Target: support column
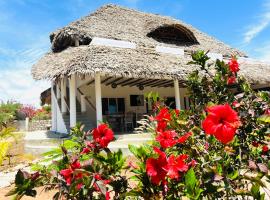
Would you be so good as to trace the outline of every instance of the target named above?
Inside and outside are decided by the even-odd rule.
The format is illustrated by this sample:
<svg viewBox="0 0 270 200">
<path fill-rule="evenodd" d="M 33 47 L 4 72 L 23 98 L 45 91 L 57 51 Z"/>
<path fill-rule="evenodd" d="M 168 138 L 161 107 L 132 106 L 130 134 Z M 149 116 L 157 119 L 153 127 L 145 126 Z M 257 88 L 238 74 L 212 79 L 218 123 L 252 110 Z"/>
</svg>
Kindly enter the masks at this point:
<svg viewBox="0 0 270 200">
<path fill-rule="evenodd" d="M 76 75 L 72 74 L 69 80 L 69 88 L 70 92 L 69 90 L 70 98 L 70 127 L 74 127 L 76 124 L 76 119 L 77 121 L 76 116 Z"/>
<path fill-rule="evenodd" d="M 54 84 L 56 85 L 56 95 L 58 101 L 61 97 L 59 85 L 59 83 Z"/>
<path fill-rule="evenodd" d="M 52 80 L 51 85 L 51 105 L 52 119 L 51 121 L 52 125 L 51 129 L 52 131 L 56 131 L 56 130 L 57 124 L 56 126 L 57 120 L 56 112 L 57 107 L 56 109 L 56 104 L 55 100 L 56 100 L 54 89 L 54 83 Z"/>
<path fill-rule="evenodd" d="M 81 111 L 82 113 L 86 112 L 86 96 L 85 95 L 81 95 Z"/>
<path fill-rule="evenodd" d="M 62 78 L 64 79 L 61 79 L 61 109 L 62 113 L 67 113 L 67 107 L 66 103 L 68 102 L 65 101 L 66 93 L 66 78 Z"/>
<path fill-rule="evenodd" d="M 101 92 L 101 88 L 100 73 L 96 73 L 95 76 L 95 89 L 96 105 L 96 115 L 97 125 L 99 125 L 102 121 L 103 120 L 102 117 L 102 105 Z"/>
<path fill-rule="evenodd" d="M 180 97 L 179 84 L 178 80 L 174 80 L 175 95 L 175 96 L 176 109 L 180 109 L 179 110 L 181 109 L 180 101 Z"/>
</svg>

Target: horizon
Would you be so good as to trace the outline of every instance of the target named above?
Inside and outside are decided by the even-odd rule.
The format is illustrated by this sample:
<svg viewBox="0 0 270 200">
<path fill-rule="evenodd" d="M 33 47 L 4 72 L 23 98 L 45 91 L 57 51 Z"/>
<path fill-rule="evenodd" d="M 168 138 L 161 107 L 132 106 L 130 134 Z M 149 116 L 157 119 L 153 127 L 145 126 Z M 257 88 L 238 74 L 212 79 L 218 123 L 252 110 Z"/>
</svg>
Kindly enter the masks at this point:
<svg viewBox="0 0 270 200">
<path fill-rule="evenodd" d="M 92 2 L 89 0 L 67 0 L 64 4 L 59 1 L 47 0 L 41 2 L 33 0 L 10 0 L 8 3 L 4 0 L 0 0 L 0 83 L 0 101 L 15 100 L 20 103 L 33 105 L 38 107 L 39 103 L 39 96 L 41 92 L 50 87 L 50 82 L 42 81 L 34 81 L 31 76 L 31 66 L 43 55 L 50 50 L 49 33 L 68 24 L 73 21 L 87 15 L 103 5 L 111 3 L 145 12 L 169 16 L 180 20 L 191 25 L 201 31 L 233 47 L 241 50 L 245 52 L 252 58 L 266 61 L 270 61 L 270 41 L 268 38 L 270 31 L 270 0 L 261 0 L 255 2 L 251 0 L 245 1 L 244 0 L 236 2 L 232 0 L 225 0 L 217 2 L 212 0 L 208 0 L 194 4 L 193 0 L 186 0 L 166 2 L 159 0 L 151 0 L 147 1 L 137 0 L 125 0 L 109 1 L 103 0 Z M 209 6 L 203 9 L 203 6 Z"/>
</svg>

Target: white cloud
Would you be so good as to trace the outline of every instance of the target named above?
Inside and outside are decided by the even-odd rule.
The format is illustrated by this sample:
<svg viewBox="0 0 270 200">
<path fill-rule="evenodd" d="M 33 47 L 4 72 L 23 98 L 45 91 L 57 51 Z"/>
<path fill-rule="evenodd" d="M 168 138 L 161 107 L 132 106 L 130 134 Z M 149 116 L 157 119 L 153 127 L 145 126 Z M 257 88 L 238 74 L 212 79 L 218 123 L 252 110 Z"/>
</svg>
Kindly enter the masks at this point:
<svg viewBox="0 0 270 200">
<path fill-rule="evenodd" d="M 257 22 L 253 24 L 248 26 L 246 31 L 244 34 L 244 43 L 247 44 L 251 42 L 254 38 L 267 28 L 270 24 L 270 0 L 264 2 L 263 7 L 264 9 L 262 14 L 258 16 L 258 18 Z"/>
<path fill-rule="evenodd" d="M 264 45 L 258 48 L 254 49 L 254 51 L 257 55 L 256 58 L 260 60 L 265 61 L 270 63 L 270 42 L 268 43 L 267 43 Z"/>
<path fill-rule="evenodd" d="M 50 87 L 49 83 L 44 81 L 34 81 L 31 75 L 31 67 L 48 49 L 47 36 L 46 39 L 42 39 L 26 49 L 17 51 L 12 49 L 4 48 L 0 48 L 0 57 L 4 58 L 0 60 L 0 100 L 5 101 L 10 100 L 14 100 L 24 104 L 31 104 L 35 106 L 39 106 L 40 102 L 40 93 L 49 87 Z"/>
</svg>

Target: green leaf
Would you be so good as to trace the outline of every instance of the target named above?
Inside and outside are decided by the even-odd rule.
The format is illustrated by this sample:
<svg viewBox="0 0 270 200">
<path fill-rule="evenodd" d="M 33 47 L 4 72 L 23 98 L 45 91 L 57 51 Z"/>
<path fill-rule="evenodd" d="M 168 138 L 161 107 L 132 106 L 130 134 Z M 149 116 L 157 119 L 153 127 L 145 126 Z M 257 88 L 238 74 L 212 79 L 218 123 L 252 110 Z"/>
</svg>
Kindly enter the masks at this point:
<svg viewBox="0 0 270 200">
<path fill-rule="evenodd" d="M 4 195 L 7 196 L 11 196 L 16 194 L 17 193 L 17 189 L 15 188 L 11 189 L 7 194 Z"/>
<path fill-rule="evenodd" d="M 15 177 L 15 184 L 18 185 L 23 185 L 23 184 L 25 180 L 24 173 L 20 170 L 19 169 Z"/>
<path fill-rule="evenodd" d="M 258 116 L 258 120 L 259 122 L 270 123 L 270 115 L 263 115 L 259 117 Z"/>
<path fill-rule="evenodd" d="M 228 177 L 233 180 L 237 178 L 239 174 L 237 170 L 234 170 L 232 173 L 228 174 Z"/>
<path fill-rule="evenodd" d="M 203 191 L 200 187 L 199 189 L 199 181 L 197 179 L 194 171 L 192 167 L 186 174 L 185 177 L 185 184 L 188 196 L 191 199 L 199 199 L 200 196 Z"/>
<path fill-rule="evenodd" d="M 196 184 L 197 181 L 196 178 L 194 170 L 191 168 L 186 174 L 185 178 L 185 182 L 187 190 L 187 191 L 189 194 L 193 194 Z"/>
<path fill-rule="evenodd" d="M 10 143 L 8 142 L 0 142 L 0 165 L 1 165 L 8 151 Z"/>
</svg>

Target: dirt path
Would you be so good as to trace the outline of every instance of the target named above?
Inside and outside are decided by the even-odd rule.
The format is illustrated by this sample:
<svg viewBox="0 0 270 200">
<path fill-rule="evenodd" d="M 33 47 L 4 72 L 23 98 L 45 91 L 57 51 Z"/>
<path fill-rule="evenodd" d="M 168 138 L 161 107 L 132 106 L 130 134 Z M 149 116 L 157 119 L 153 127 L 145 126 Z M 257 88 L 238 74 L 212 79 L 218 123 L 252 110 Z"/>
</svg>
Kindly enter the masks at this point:
<svg viewBox="0 0 270 200">
<path fill-rule="evenodd" d="M 53 196 L 56 192 L 56 190 L 49 191 L 45 192 L 42 187 L 36 189 L 37 191 L 37 196 L 35 198 L 26 196 L 21 199 L 24 200 L 35 200 L 33 199 L 40 200 L 50 200 L 54 197 Z M 10 200 L 13 198 L 11 197 L 5 197 L 5 194 L 13 187 L 5 187 L 7 188 L 2 188 L 0 191 L 0 200 Z"/>
</svg>

